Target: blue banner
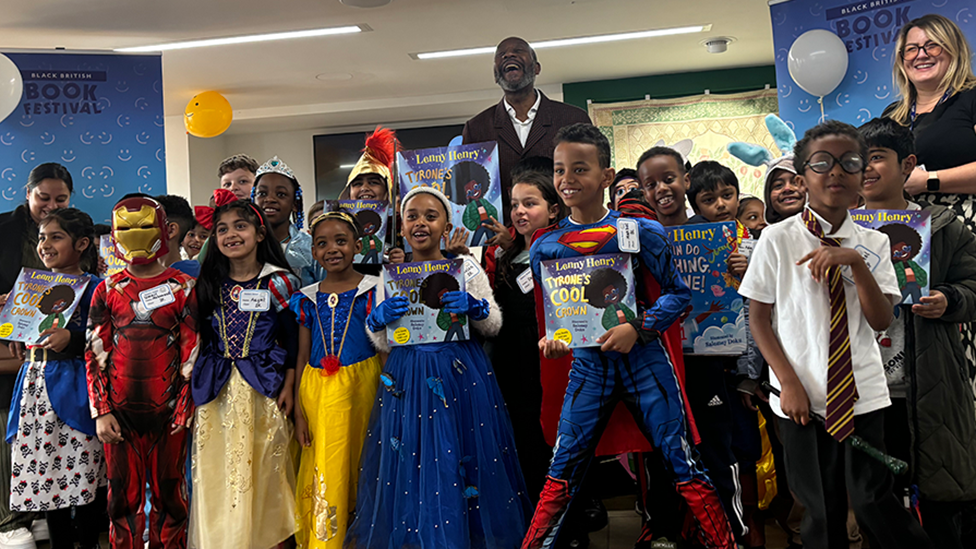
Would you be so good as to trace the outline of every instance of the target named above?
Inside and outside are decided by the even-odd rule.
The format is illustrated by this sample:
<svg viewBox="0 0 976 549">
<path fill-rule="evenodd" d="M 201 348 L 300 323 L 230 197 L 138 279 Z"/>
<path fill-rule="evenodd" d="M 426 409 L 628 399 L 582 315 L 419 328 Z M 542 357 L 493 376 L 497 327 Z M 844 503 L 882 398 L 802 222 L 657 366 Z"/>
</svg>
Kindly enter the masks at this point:
<svg viewBox="0 0 976 549">
<path fill-rule="evenodd" d="M 41 163 L 56 162 L 65 166 L 72 175 L 75 190 L 70 204 L 89 213 L 97 223 L 109 221 L 112 206 L 119 198 L 130 192 L 166 193 L 165 156 L 161 56 L 155 55 L 82 54 L 56 53 L 4 53 L 20 68 L 25 89 L 19 107 L 0 124 L 0 210 L 8 211 L 25 201 L 24 187 L 31 169 Z"/>
<path fill-rule="evenodd" d="M 837 89 L 824 98 L 825 117 L 859 125 L 881 115 L 884 109 L 898 98 L 898 92 L 893 84 L 892 69 L 899 56 L 896 47 L 898 31 L 908 21 L 930 13 L 943 15 L 958 24 L 971 43 L 976 45 L 976 8 L 971 0 L 865 0 L 853 2 L 849 0 L 792 0 L 770 6 L 772 22 L 780 115 L 799 135 L 818 123 L 821 115 L 817 98 L 800 89 L 790 76 L 787 64 L 788 53 L 795 39 L 811 29 L 827 29 L 837 34 L 848 48 L 849 64 L 846 76 Z"/>
</svg>

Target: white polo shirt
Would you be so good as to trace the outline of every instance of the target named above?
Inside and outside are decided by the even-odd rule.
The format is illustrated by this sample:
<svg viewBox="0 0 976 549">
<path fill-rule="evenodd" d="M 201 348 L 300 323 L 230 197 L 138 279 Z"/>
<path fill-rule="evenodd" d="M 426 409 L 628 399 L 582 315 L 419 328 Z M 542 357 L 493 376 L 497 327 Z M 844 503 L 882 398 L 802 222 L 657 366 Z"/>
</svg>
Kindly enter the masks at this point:
<svg viewBox="0 0 976 549">
<path fill-rule="evenodd" d="M 773 305 L 772 326 L 782 349 L 808 394 L 812 411 L 825 417 L 830 328 L 829 287 L 827 281 L 817 283 L 812 277 L 807 264 L 797 266 L 796 262 L 822 244 L 804 225 L 800 214 L 765 228 L 750 259 L 750 263 L 739 290 L 740 295 L 759 302 Z M 850 269 L 846 267 L 844 276 L 854 377 L 859 397 L 854 406 L 854 415 L 860 415 L 886 407 L 890 404 L 885 374 L 874 331 L 864 316 Z M 838 230 L 833 233 L 831 225 L 814 212 L 828 237 L 841 238 L 841 247 L 857 249 L 865 259 L 882 292 L 890 298 L 893 305 L 901 298 L 894 269 L 890 260 L 890 242 L 886 234 L 856 225 L 848 215 Z M 774 413 L 786 419 L 778 398 L 771 396 L 770 403 Z M 774 374 L 770 371 L 771 384 L 778 389 L 782 387 Z"/>
</svg>

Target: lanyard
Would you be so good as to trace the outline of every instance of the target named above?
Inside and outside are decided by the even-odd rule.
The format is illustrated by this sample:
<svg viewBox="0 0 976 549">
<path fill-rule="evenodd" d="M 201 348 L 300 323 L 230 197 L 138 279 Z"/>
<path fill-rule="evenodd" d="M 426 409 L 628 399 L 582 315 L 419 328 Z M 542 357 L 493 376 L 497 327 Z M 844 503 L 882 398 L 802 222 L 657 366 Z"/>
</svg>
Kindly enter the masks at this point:
<svg viewBox="0 0 976 549">
<path fill-rule="evenodd" d="M 913 101 L 911 106 L 909 115 L 910 117 L 910 130 L 914 130 L 915 125 L 917 116 L 916 109 L 916 101 Z M 944 94 L 937 104 L 936 108 L 948 99 L 951 95 L 953 90 L 950 87 Z"/>
</svg>

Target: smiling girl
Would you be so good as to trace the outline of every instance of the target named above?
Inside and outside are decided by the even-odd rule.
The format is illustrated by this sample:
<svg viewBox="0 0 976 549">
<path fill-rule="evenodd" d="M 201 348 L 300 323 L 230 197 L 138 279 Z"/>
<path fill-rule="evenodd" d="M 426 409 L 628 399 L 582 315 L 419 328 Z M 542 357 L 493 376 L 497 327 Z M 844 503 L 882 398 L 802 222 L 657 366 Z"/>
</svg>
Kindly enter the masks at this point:
<svg viewBox="0 0 976 549">
<path fill-rule="evenodd" d="M 361 250 L 360 227 L 352 216 L 344 212 L 328 212 L 313 221 L 313 256 L 329 274 L 322 282 L 308 286 L 292 296 L 290 306 L 299 318 L 298 382 L 296 389 L 296 437 L 303 448 L 298 483 L 298 546 L 304 548 L 342 547 L 349 518 L 356 501 L 357 468 L 381 371 L 380 360 L 364 329 L 367 316 L 372 309 L 378 278 L 361 274 L 353 269 L 353 258 Z"/>
<path fill-rule="evenodd" d="M 385 389 L 377 394 L 362 454 L 355 518 L 348 531 L 345 546 L 353 548 L 422 547 L 453 547 L 518 548 L 526 526 L 528 504 L 508 417 L 490 365 L 477 340 L 467 340 L 393 347 L 381 376 Z M 444 260 L 439 243 L 451 228 L 448 198 L 430 187 L 418 187 L 407 193 L 402 205 L 403 235 L 412 248 L 415 262 Z M 445 313 L 467 316 L 476 330 L 489 337 L 498 334 L 502 316 L 493 298 L 487 276 L 472 258 L 466 258 L 466 291 L 444 292 L 441 301 Z M 372 310 L 367 319 L 367 331 L 377 349 L 388 350 L 385 326 L 405 315 L 409 306 L 406 296 L 389 297 Z"/>
<path fill-rule="evenodd" d="M 105 484 L 105 463 L 102 445 L 96 437 L 95 422 L 90 416 L 84 360 L 85 332 L 91 296 L 101 280 L 89 273 L 89 281 L 78 307 L 68 322 L 44 330 L 40 335 L 43 343 L 29 347 L 26 358 L 23 343 L 11 343 L 11 351 L 26 362 L 17 379 L 7 431 L 7 440 L 13 448 L 11 460 L 14 473 L 10 497 L 10 508 L 15 511 L 46 511 L 53 549 L 73 548 L 76 540 L 85 548 L 97 547 L 99 531 L 98 508 L 93 503 L 98 487 Z M 76 209 L 56 209 L 40 220 L 37 252 L 47 270 L 68 275 L 87 275 L 82 265 L 94 266 L 96 255 L 93 224 L 89 215 Z M 73 536 L 72 507 L 74 507 L 78 537 Z"/>
<path fill-rule="evenodd" d="M 192 445 L 192 471 L 193 495 L 190 516 L 190 546 L 202 549 L 228 547 L 271 548 L 294 534 L 295 481 L 289 446 L 293 428 L 287 417 L 292 409 L 296 345 L 294 316 L 288 308 L 288 299 L 298 283 L 268 227 L 269 222 L 255 205 L 242 200 L 218 203 L 213 215 L 215 249 L 209 250 L 201 267 L 198 288 L 202 349 L 192 374 L 192 396 L 197 406 Z"/>
<path fill-rule="evenodd" d="M 292 270 L 300 276 L 303 286 L 321 280 L 325 275 L 324 271 L 315 262 L 311 252 L 311 238 L 309 234 L 301 230 L 304 225 L 304 210 L 302 190 L 292 170 L 275 155 L 258 168 L 251 198 L 262 212 L 268 222 L 269 237 L 280 244 L 288 263 Z"/>
</svg>

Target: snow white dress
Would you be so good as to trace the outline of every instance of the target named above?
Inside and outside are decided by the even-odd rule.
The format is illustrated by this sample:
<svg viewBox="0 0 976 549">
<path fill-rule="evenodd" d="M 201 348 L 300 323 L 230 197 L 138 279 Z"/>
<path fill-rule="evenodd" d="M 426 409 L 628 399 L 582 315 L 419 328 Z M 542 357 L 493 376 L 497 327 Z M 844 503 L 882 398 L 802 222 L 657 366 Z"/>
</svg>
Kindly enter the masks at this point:
<svg viewBox="0 0 976 549">
<path fill-rule="evenodd" d="M 357 288 L 338 294 L 318 292 L 318 283 L 307 286 L 292 296 L 290 306 L 297 316 L 299 324 L 311 330 L 310 360 L 301 377 L 299 398 L 311 438 L 311 446 L 302 449 L 297 491 L 298 529 L 296 540 L 299 548 L 341 548 L 349 520 L 356 502 L 356 484 L 360 455 L 381 372 L 381 362 L 363 327 L 373 302 L 378 277 L 364 276 Z M 337 356 L 339 361 L 331 360 L 323 367 L 325 356 Z"/>
<path fill-rule="evenodd" d="M 270 549 L 295 533 L 295 479 L 293 458 L 289 448 L 293 434 L 292 424 L 275 403 L 282 387 L 286 368 L 294 364 L 297 345 L 294 318 L 288 308 L 289 295 L 299 284 L 293 273 L 266 263 L 257 278 L 242 283 L 227 279 L 222 283 L 220 304 L 207 321 L 201 323 L 202 351 L 192 373 L 192 395 L 196 405 L 191 460 L 193 491 L 190 515 L 189 542 L 190 548 Z M 247 301 L 258 308 L 243 306 L 245 290 L 248 296 L 264 296 L 263 300 Z"/>
<path fill-rule="evenodd" d="M 519 548 L 525 533 L 530 506 L 518 462 L 509 418 L 487 357 L 477 341 L 469 340 L 393 347 L 385 365 L 365 441 L 361 463 L 355 517 L 346 536 L 347 549 L 451 548 Z M 489 301 L 489 317 L 471 324 L 484 335 L 496 335 L 501 325 L 501 312 L 495 303 L 486 273 L 478 265 L 478 273 L 465 283 L 467 291 L 476 298 Z M 367 327 L 367 332 L 379 350 L 388 349 L 385 329 L 373 334 Z"/>
</svg>

